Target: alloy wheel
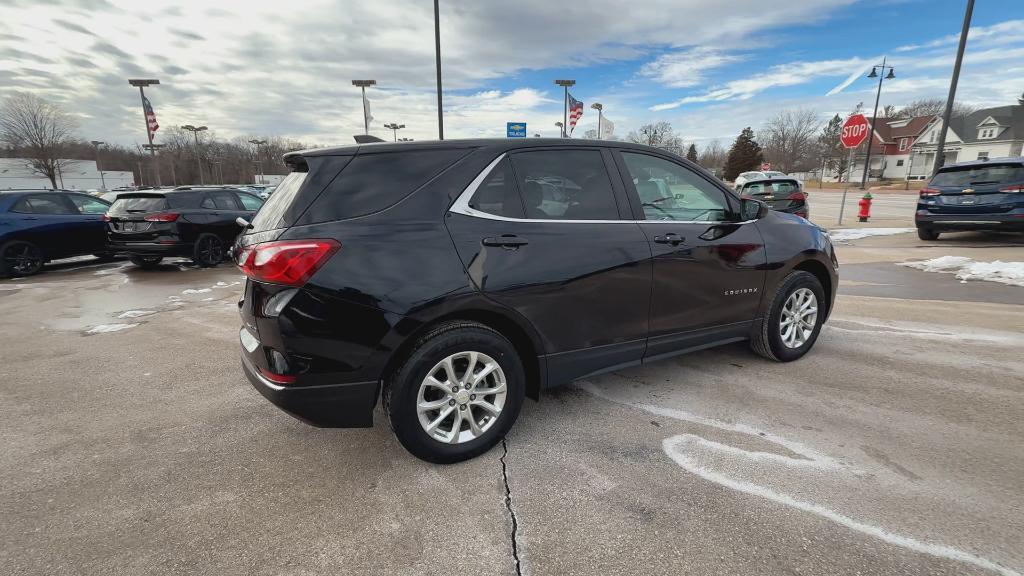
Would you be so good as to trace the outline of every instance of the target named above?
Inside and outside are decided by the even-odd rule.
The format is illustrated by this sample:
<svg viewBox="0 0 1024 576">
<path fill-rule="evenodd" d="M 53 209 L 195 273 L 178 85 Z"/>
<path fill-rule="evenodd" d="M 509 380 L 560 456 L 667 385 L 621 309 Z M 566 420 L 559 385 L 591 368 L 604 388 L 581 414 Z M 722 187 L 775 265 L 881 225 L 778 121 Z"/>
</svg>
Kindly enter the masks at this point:
<svg viewBox="0 0 1024 576">
<path fill-rule="evenodd" d="M 477 438 L 487 431 L 497 420 L 505 405 L 507 394 L 507 384 L 505 375 L 498 362 L 486 354 L 472 351 L 454 353 L 438 362 L 428 373 L 422 382 L 416 397 L 418 419 L 424 431 L 433 439 L 447 444 L 461 444 Z"/>
<path fill-rule="evenodd" d="M 789 348 L 798 348 L 804 345 L 811 337 L 815 331 L 818 310 L 817 299 L 813 291 L 807 288 L 798 288 L 786 299 L 780 318 L 779 327 L 781 339 L 784 345 Z"/>
<path fill-rule="evenodd" d="M 201 261 L 206 264 L 217 264 L 223 260 L 223 246 L 221 241 L 217 237 L 209 236 L 203 240 L 199 247 L 198 252 Z"/>
<path fill-rule="evenodd" d="M 42 264 L 42 255 L 38 248 L 31 244 L 23 242 L 13 244 L 6 249 L 3 255 L 5 266 L 11 271 L 18 275 L 25 275 L 32 274 L 38 270 Z"/>
</svg>

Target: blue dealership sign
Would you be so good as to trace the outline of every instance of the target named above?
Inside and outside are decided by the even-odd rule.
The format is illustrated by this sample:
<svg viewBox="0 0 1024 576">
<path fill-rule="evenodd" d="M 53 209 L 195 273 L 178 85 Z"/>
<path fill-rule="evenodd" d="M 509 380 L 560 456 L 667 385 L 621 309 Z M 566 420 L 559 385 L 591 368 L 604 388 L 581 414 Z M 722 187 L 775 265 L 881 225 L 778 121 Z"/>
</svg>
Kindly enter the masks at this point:
<svg viewBox="0 0 1024 576">
<path fill-rule="evenodd" d="M 527 135 L 527 127 L 525 122 L 507 122 L 507 138 L 525 138 Z"/>
</svg>

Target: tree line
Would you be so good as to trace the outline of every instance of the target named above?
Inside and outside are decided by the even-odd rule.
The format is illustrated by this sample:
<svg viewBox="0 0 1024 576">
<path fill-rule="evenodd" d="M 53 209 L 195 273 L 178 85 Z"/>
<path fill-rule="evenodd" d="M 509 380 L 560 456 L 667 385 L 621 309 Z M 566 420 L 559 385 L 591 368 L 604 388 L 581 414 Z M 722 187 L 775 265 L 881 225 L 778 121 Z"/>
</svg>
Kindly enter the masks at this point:
<svg viewBox="0 0 1024 576">
<path fill-rule="evenodd" d="M 157 185 L 157 180 L 151 155 L 141 144 L 131 147 L 109 142 L 98 146 L 80 137 L 77 119 L 54 104 L 30 93 L 15 93 L 0 106 L 0 157 L 26 159 L 27 167 L 33 172 L 49 179 L 52 186 L 58 188 L 61 173 L 79 160 L 96 160 L 103 171 L 132 171 L 137 185 Z M 251 183 L 256 181 L 260 169 L 266 174 L 282 174 L 290 171 L 281 160 L 286 152 L 312 147 L 297 141 L 275 136 L 241 136 L 229 140 L 219 139 L 214 132 L 198 132 L 198 143 L 191 133 L 176 127 L 161 127 L 154 142 L 161 145 L 156 155 L 162 185 L 237 183 Z M 259 145 L 252 144 L 250 140 L 266 141 Z"/>
</svg>

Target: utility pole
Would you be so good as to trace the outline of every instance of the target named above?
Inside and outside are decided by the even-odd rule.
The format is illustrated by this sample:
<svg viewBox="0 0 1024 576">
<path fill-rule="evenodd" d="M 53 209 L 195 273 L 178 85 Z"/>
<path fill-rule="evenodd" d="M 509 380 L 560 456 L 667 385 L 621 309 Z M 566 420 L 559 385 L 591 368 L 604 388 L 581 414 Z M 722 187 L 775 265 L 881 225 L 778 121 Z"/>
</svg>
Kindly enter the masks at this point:
<svg viewBox="0 0 1024 576">
<path fill-rule="evenodd" d="M 209 129 L 205 126 L 182 125 L 182 129 L 193 133 L 195 141 L 195 152 L 200 185 L 204 185 L 201 157 L 200 158 L 198 133 Z"/>
<path fill-rule="evenodd" d="M 562 128 L 562 136 L 563 138 L 567 137 L 567 131 L 568 121 L 567 117 L 568 103 L 568 87 L 575 85 L 576 81 L 574 80 L 555 80 L 555 84 L 564 87 L 563 117 Z"/>
<path fill-rule="evenodd" d="M 439 11 L 439 0 L 434 0 L 435 47 L 436 84 L 437 94 L 438 126 L 439 141 L 444 139 L 443 122 L 442 89 L 441 55 L 440 40 Z"/>
<path fill-rule="evenodd" d="M 940 131 L 932 173 L 934 174 L 944 163 L 944 149 L 947 131 L 952 112 L 961 66 L 964 54 L 974 6 L 974 0 L 968 0 L 961 32 L 952 76 L 943 116 L 943 124 Z"/>
<path fill-rule="evenodd" d="M 128 79 L 130 85 L 138 87 L 144 115 L 144 120 L 146 127 L 148 142 L 151 146 L 153 143 L 153 133 L 150 128 L 147 110 L 147 102 L 144 92 L 144 86 L 159 85 L 160 81 L 157 79 Z M 160 184 L 160 179 L 159 164 L 157 163 L 155 151 L 151 151 L 151 156 L 158 187 Z"/>
<path fill-rule="evenodd" d="M 101 189 L 106 190 L 104 173 L 101 167 L 99 160 L 99 147 L 105 143 L 101 141 L 94 140 L 90 142 L 95 147 L 95 161 L 96 167 L 100 174 L 101 178 Z"/>
<path fill-rule="evenodd" d="M 257 169 L 259 173 L 260 179 L 260 184 L 266 183 L 265 182 L 262 165 L 262 157 L 260 153 L 260 146 L 267 144 L 267 140 L 252 139 L 248 142 L 255 145 L 257 149 L 256 154 L 256 163 Z"/>
<path fill-rule="evenodd" d="M 872 71 L 868 78 L 879 78 L 875 105 L 871 125 L 871 132 L 868 137 L 868 146 L 866 154 L 865 165 L 862 177 L 861 189 L 866 189 L 866 185 L 869 172 L 873 140 L 875 135 L 875 128 L 877 120 L 877 113 L 883 79 L 895 79 L 893 66 L 886 66 L 886 60 L 884 57 L 882 64 L 873 66 Z M 888 75 L 885 75 L 886 68 L 890 69 Z M 880 73 L 877 71 L 880 67 Z"/>
<path fill-rule="evenodd" d="M 376 85 L 376 80 L 352 80 L 352 85 L 356 86 L 361 88 L 364 120 L 364 134 L 368 135 L 370 115 L 368 108 L 368 102 L 366 98 L 366 87 Z"/>
<path fill-rule="evenodd" d="M 597 110 L 599 115 L 598 122 L 597 135 L 597 139 L 602 139 L 602 131 L 601 133 L 603 110 L 603 105 L 599 103 L 593 103 L 590 108 Z"/>
</svg>

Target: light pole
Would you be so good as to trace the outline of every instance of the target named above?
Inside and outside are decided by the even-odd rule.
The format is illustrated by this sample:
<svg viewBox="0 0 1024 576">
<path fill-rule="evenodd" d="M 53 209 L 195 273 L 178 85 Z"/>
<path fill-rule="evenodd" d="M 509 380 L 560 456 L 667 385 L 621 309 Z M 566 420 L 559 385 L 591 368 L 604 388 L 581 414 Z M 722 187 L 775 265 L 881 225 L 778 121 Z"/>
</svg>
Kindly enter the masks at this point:
<svg viewBox="0 0 1024 576">
<path fill-rule="evenodd" d="M 882 64 L 873 66 L 871 73 L 866 77 L 871 78 L 879 77 L 875 105 L 871 125 L 871 133 L 868 138 L 868 146 L 866 154 L 865 166 L 862 177 L 861 189 L 866 189 L 867 180 L 869 173 L 873 140 L 875 133 L 875 127 L 877 119 L 877 111 L 879 102 L 883 79 L 891 79 L 895 78 L 893 66 L 886 66 L 886 60 L 884 57 Z M 885 71 L 888 67 L 889 72 L 885 76 Z"/>
<path fill-rule="evenodd" d="M 434 0 L 435 47 L 435 56 L 437 101 L 439 140 L 444 140 L 443 129 L 442 85 L 441 59 L 440 38 L 439 13 L 439 0 Z"/>
<path fill-rule="evenodd" d="M 394 141 L 396 142 L 398 141 L 397 136 L 397 130 L 405 128 L 405 124 L 390 123 L 383 126 L 388 129 L 392 129 L 394 136 Z"/>
<path fill-rule="evenodd" d="M 560 137 L 564 137 L 565 132 L 564 129 L 564 124 L 561 122 L 555 122 L 555 126 L 557 126 L 560 130 Z"/>
<path fill-rule="evenodd" d="M 256 163 L 260 178 L 260 184 L 266 183 L 265 182 L 262 166 L 262 161 L 260 151 L 260 146 L 267 144 L 266 140 L 253 139 L 248 142 L 255 145 L 257 149 L 256 154 L 257 158 Z"/>
<path fill-rule="evenodd" d="M 104 173 L 100 165 L 99 158 L 99 147 L 105 143 L 101 141 L 94 140 L 90 142 L 95 147 L 95 159 L 96 167 L 100 174 L 101 178 L 101 186 L 103 190 L 106 190 Z"/>
<path fill-rule="evenodd" d="M 202 126 L 184 125 L 180 127 L 185 130 L 193 133 L 195 141 L 195 153 L 199 175 L 200 185 L 204 185 L 201 159 L 199 149 L 199 141 L 198 134 L 199 132 L 208 130 L 207 126 Z"/>
<path fill-rule="evenodd" d="M 567 114 L 568 104 L 568 87 L 575 85 L 576 81 L 574 80 L 555 80 L 555 84 L 564 87 L 563 117 L 562 130 L 562 138 L 567 137 L 566 131 L 566 127 L 568 124 Z"/>
<path fill-rule="evenodd" d="M 145 144 L 141 147 L 151 152 L 155 156 L 153 157 L 157 159 L 156 152 L 165 146 L 161 144 Z M 157 161 L 155 166 L 159 166 L 159 161 Z M 159 173 L 158 168 L 155 172 Z M 158 186 L 162 185 L 158 183 Z"/>
<path fill-rule="evenodd" d="M 222 158 L 218 156 L 213 156 L 215 157 L 211 157 L 211 163 L 214 169 L 214 176 L 220 185 L 224 184 L 223 178 L 222 165 Z"/>
<path fill-rule="evenodd" d="M 943 116 L 943 124 L 939 134 L 939 139 L 937 145 L 933 173 L 944 165 L 944 149 L 947 130 L 952 111 L 962 61 L 965 49 L 973 11 L 974 0 L 968 0 L 958 46 L 958 50 L 954 65 L 954 68 Z"/>
<path fill-rule="evenodd" d="M 368 106 L 368 102 L 366 98 L 366 87 L 376 85 L 376 80 L 369 79 L 371 80 L 352 80 L 352 85 L 356 86 L 361 88 L 364 117 L 364 133 L 368 135 L 368 132 L 370 117 Z"/>
<path fill-rule="evenodd" d="M 141 102 L 143 107 L 144 119 L 146 127 L 148 142 L 151 146 L 153 143 L 153 132 L 150 128 L 150 123 L 149 116 L 151 111 L 144 93 L 144 86 L 159 85 L 160 81 L 157 79 L 128 79 L 130 85 L 135 86 L 139 88 Z M 160 178 L 159 165 L 157 164 L 155 151 L 151 151 L 151 156 L 158 187 L 160 184 Z"/>
<path fill-rule="evenodd" d="M 597 110 L 599 115 L 598 124 L 597 135 L 597 139 L 602 139 L 601 129 L 602 123 L 603 109 L 603 105 L 600 103 L 593 103 L 590 108 Z"/>
</svg>

